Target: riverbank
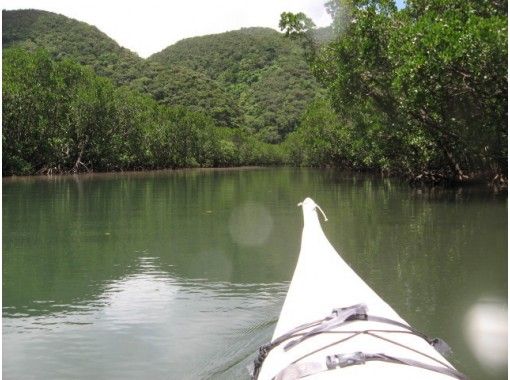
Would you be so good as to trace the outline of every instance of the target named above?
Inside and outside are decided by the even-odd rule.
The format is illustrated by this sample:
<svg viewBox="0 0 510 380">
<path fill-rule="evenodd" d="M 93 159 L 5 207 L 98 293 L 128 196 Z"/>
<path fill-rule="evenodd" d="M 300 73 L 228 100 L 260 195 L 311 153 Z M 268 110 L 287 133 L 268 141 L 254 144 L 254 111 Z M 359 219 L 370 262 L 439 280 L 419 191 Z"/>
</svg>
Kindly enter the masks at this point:
<svg viewBox="0 0 510 380">
<path fill-rule="evenodd" d="M 488 173 L 476 173 L 460 180 L 444 177 L 430 176 L 426 174 L 413 177 L 403 175 L 393 174 L 379 170 L 357 170 L 329 167 L 325 168 L 314 168 L 317 170 L 322 170 L 336 173 L 343 178 L 345 175 L 358 176 L 366 176 L 376 178 L 391 178 L 403 182 L 407 182 L 411 188 L 455 188 L 479 186 L 485 186 L 491 191 L 496 193 L 508 191 L 508 178 L 500 175 L 492 176 Z M 138 170 L 95 172 L 65 173 L 39 175 L 13 176 L 5 176 L 1 179 L 4 183 L 15 182 L 22 182 L 56 180 L 72 178 L 81 180 L 98 179 L 102 178 L 143 177 L 149 176 L 156 177 L 166 176 L 170 173 L 197 173 L 239 171 L 260 170 L 271 168 L 292 168 L 297 170 L 304 167 L 288 165 L 274 165 L 270 166 L 254 165 L 255 166 L 219 167 L 186 168 L 170 169 Z"/>
<path fill-rule="evenodd" d="M 1 179 L 5 182 L 10 182 L 38 180 L 48 180 L 71 179 L 79 178 L 84 180 L 91 179 L 111 178 L 134 177 L 142 177 L 151 176 L 155 177 L 168 175 L 170 173 L 193 173 L 218 172 L 236 171 L 257 170 L 267 168 L 262 166 L 241 166 L 237 167 L 227 167 L 205 168 L 190 168 L 168 169 L 120 171 L 98 172 L 63 173 L 58 174 L 32 175 L 18 176 L 14 175 L 10 176 L 5 176 Z"/>
</svg>

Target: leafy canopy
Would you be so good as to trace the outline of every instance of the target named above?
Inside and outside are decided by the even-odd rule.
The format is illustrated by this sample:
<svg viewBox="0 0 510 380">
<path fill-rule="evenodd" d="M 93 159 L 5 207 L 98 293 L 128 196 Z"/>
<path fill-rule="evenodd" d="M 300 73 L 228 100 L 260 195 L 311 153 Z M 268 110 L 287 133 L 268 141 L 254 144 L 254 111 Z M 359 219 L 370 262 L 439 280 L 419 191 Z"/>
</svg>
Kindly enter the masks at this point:
<svg viewBox="0 0 510 380">
<path fill-rule="evenodd" d="M 337 37 L 330 42 L 317 47 L 309 62 L 316 77 L 328 90 L 332 106 L 340 118 L 337 128 L 352 124 L 352 133 L 335 143 L 351 150 L 352 165 L 374 167 L 405 174 L 414 179 L 429 177 L 432 181 L 447 180 L 464 181 L 480 172 L 507 173 L 507 24 L 506 1 L 486 1 L 442 0 L 408 1 L 406 8 L 398 10 L 392 0 L 331 0 L 325 3 L 334 20 L 332 25 Z M 296 22 L 304 16 L 283 14 L 280 25 L 289 35 L 300 36 L 306 44 L 309 32 L 307 24 Z"/>
</svg>

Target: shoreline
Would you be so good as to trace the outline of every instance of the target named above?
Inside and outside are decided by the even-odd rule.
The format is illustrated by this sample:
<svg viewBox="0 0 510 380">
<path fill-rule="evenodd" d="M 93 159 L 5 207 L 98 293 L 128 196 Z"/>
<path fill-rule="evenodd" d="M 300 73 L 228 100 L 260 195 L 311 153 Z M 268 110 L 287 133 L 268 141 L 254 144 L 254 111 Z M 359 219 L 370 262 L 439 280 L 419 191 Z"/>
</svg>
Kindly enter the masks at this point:
<svg viewBox="0 0 510 380">
<path fill-rule="evenodd" d="M 2 182 L 11 182 L 37 180 L 43 180 L 72 179 L 85 179 L 106 178 L 110 178 L 128 176 L 141 176 L 151 174 L 155 176 L 171 173 L 204 172 L 240 171 L 249 170 L 255 170 L 273 167 L 274 166 L 262 166 L 257 166 L 220 167 L 209 167 L 166 169 L 156 169 L 140 170 L 120 171 L 98 172 L 63 173 L 55 174 L 18 175 L 4 176 L 2 178 Z"/>
<path fill-rule="evenodd" d="M 273 165 L 265 166 L 259 165 L 249 166 L 210 167 L 180 168 L 174 169 L 169 168 L 165 169 L 151 169 L 120 171 L 98 172 L 62 173 L 54 174 L 14 175 L 2 177 L 2 183 L 28 182 L 39 181 L 54 181 L 70 179 L 81 181 L 81 180 L 98 179 L 114 179 L 124 177 L 134 177 L 151 176 L 156 177 L 170 174 L 186 174 L 206 172 L 224 172 L 237 171 L 258 170 L 276 168 L 292 168 L 296 169 L 305 168 L 329 171 L 333 171 L 355 175 L 366 175 L 392 179 L 407 183 L 409 187 L 413 189 L 434 188 L 451 188 L 451 189 L 475 186 L 485 186 L 490 190 L 497 193 L 508 191 L 506 179 L 502 180 L 498 176 L 491 180 L 489 173 L 476 173 L 470 178 L 463 181 L 447 181 L 439 182 L 415 181 L 402 175 L 396 173 L 390 174 L 377 169 L 369 170 L 355 170 L 351 168 L 325 167 L 312 167 L 285 165 Z"/>
</svg>

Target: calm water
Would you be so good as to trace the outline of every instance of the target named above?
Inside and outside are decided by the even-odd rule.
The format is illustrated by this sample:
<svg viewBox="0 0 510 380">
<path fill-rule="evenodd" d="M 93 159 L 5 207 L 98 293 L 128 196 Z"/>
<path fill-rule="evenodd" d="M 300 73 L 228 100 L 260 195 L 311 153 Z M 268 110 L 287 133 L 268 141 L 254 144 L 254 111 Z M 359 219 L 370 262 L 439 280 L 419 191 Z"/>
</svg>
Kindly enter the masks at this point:
<svg viewBox="0 0 510 380">
<path fill-rule="evenodd" d="M 297 203 L 310 195 L 325 211 L 330 221 L 324 224 L 325 234 L 353 268 L 409 322 L 431 336 L 442 336 L 453 348 L 452 362 L 473 379 L 506 379 L 506 336 L 500 338 L 506 328 L 507 288 L 507 196 L 495 196 L 482 189 L 419 191 L 397 182 L 343 174 L 332 171 L 285 169 L 259 169 L 255 170 L 189 171 L 41 179 L 3 180 L 3 375 L 5 379 L 198 379 L 247 379 L 246 367 L 258 347 L 271 337 L 299 251 L 302 217 Z"/>
</svg>

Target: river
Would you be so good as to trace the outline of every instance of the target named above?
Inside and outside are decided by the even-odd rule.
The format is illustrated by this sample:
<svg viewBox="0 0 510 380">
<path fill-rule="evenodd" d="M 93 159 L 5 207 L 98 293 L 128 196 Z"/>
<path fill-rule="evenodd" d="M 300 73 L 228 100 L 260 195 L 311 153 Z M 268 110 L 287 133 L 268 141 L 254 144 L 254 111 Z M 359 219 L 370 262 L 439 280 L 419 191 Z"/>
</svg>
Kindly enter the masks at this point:
<svg viewBox="0 0 510 380">
<path fill-rule="evenodd" d="M 330 170 L 278 168 L 268 169 L 198 170 L 3 179 L 3 375 L 5 379 L 248 379 L 246 368 L 259 346 L 270 339 L 299 253 L 302 216 L 297 204 L 309 195 L 325 210 L 329 221 L 322 224 L 327 237 L 349 264 L 410 324 L 431 336 L 441 336 L 454 349 L 450 361 L 472 379 L 502 379 L 507 377 L 506 315 L 507 311 L 507 195 L 493 195 L 485 186 L 456 189 L 414 189 L 398 181 Z"/>
</svg>

